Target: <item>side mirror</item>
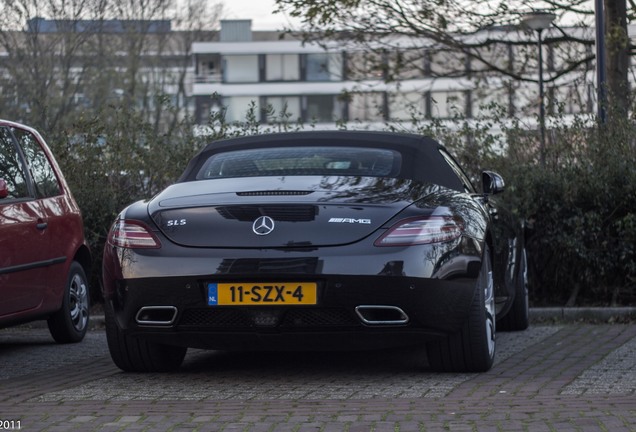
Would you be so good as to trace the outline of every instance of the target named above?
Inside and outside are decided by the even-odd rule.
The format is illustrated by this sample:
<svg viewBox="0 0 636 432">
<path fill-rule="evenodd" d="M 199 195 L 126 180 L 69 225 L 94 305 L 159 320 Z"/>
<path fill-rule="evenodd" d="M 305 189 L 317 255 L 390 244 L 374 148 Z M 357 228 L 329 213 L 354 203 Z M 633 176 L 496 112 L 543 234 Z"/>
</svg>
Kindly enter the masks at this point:
<svg viewBox="0 0 636 432">
<path fill-rule="evenodd" d="M 0 179 L 0 199 L 6 198 L 9 194 L 8 186 L 5 180 L 4 179 Z"/>
<path fill-rule="evenodd" d="M 482 174 L 482 188 L 484 194 L 492 195 L 500 193 L 505 190 L 505 183 L 501 175 L 491 171 L 483 171 Z"/>
</svg>

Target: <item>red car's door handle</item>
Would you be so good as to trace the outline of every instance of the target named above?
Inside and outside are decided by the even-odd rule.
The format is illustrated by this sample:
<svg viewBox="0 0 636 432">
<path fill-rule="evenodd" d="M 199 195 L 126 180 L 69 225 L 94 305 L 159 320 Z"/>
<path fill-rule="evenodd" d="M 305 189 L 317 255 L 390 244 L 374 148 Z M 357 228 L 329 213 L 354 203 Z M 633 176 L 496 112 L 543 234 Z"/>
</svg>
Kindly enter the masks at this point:
<svg viewBox="0 0 636 432">
<path fill-rule="evenodd" d="M 48 223 L 42 221 L 37 223 L 36 228 L 41 231 L 46 229 L 48 225 Z"/>
</svg>

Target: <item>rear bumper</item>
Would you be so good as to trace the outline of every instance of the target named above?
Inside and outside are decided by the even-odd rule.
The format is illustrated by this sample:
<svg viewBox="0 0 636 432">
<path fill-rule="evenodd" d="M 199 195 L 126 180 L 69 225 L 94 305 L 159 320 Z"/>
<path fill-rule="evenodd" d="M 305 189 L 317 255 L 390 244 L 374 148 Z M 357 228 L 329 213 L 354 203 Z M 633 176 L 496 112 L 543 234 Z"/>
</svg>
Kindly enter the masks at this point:
<svg viewBox="0 0 636 432">
<path fill-rule="evenodd" d="M 392 346 L 416 344 L 446 334 L 457 332 L 466 319 L 474 293 L 475 282 L 471 279 L 444 280 L 373 276 L 321 276 L 318 280 L 318 304 L 310 306 L 207 306 L 207 278 L 154 278 L 119 281 L 113 297 L 107 299 L 119 328 L 130 335 L 150 338 L 160 343 L 215 349 L 314 349 Z M 140 311 L 149 313 L 145 319 Z"/>
<path fill-rule="evenodd" d="M 160 250 L 135 251 L 107 247 L 104 253 L 103 292 L 118 327 L 128 335 L 152 339 L 160 343 L 215 349 L 337 349 L 420 344 L 429 339 L 457 332 L 467 319 L 481 263 L 480 248 L 469 238 L 454 242 L 412 247 L 381 248 L 360 244 L 331 248 L 298 250 L 244 249 L 205 249 L 183 248 L 167 244 Z M 316 282 L 318 304 L 310 306 L 208 306 L 208 284 L 216 282 Z M 155 315 L 153 308 L 147 319 L 139 320 L 140 309 L 162 307 Z M 359 306 L 371 306 L 370 316 L 355 312 Z M 374 311 L 372 307 L 386 307 L 386 310 Z"/>
</svg>

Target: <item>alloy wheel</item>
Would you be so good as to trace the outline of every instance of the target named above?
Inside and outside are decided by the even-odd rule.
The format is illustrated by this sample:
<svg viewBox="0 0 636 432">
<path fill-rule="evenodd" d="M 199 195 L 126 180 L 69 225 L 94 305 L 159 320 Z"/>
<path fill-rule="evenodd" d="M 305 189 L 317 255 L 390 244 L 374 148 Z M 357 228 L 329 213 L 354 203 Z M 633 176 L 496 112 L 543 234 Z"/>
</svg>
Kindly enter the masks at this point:
<svg viewBox="0 0 636 432">
<path fill-rule="evenodd" d="M 89 302 L 87 285 L 86 283 L 79 274 L 75 274 L 70 282 L 69 293 L 69 310 L 71 321 L 74 327 L 78 332 L 83 330 L 87 326 L 89 313 L 88 306 Z"/>
</svg>

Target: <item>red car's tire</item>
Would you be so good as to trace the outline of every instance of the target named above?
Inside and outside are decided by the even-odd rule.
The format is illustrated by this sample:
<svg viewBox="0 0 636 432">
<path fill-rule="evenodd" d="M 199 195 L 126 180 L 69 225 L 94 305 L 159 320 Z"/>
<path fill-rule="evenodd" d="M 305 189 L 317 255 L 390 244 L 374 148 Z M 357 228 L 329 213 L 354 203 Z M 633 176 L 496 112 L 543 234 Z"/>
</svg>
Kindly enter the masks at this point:
<svg viewBox="0 0 636 432">
<path fill-rule="evenodd" d="M 89 322 L 90 298 L 88 282 L 83 268 L 78 262 L 73 261 L 70 266 L 61 308 L 56 312 L 50 316 L 47 322 L 50 332 L 55 341 L 59 343 L 73 343 L 80 342 L 84 337 L 87 331 Z"/>
</svg>

